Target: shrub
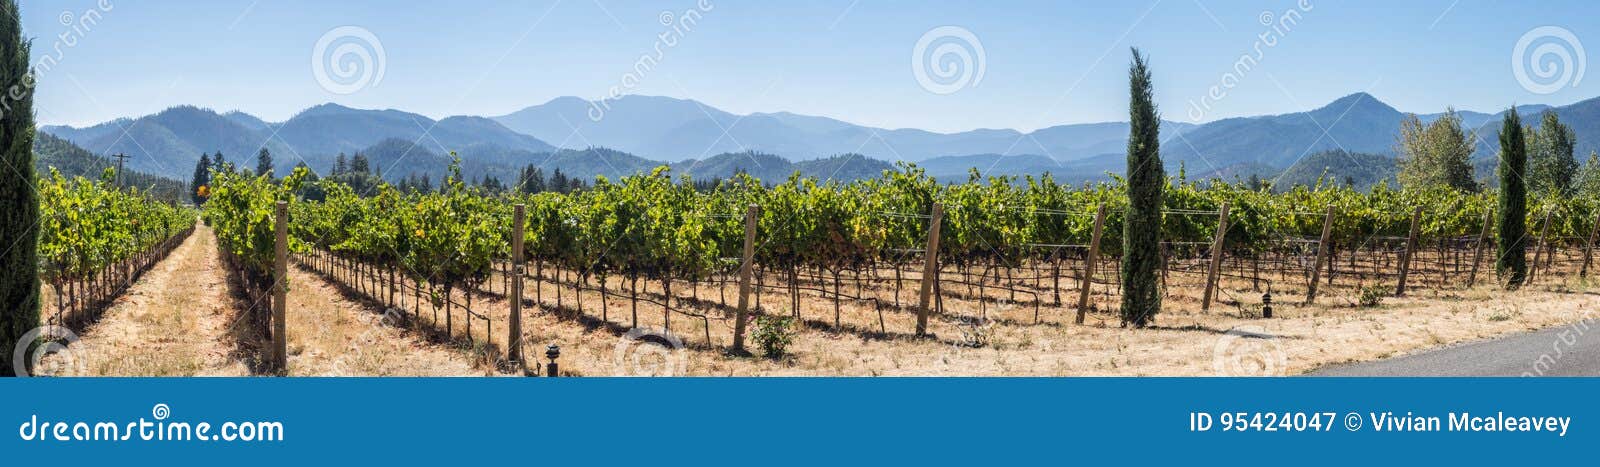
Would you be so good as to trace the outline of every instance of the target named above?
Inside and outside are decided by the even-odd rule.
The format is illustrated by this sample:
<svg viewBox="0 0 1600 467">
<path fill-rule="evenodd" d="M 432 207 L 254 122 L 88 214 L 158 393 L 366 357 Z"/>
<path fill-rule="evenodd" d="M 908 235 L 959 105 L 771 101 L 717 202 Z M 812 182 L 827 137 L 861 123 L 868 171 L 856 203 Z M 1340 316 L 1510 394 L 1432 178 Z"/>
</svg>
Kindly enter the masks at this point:
<svg viewBox="0 0 1600 467">
<path fill-rule="evenodd" d="M 1393 293 L 1392 287 L 1374 285 L 1372 286 L 1362 286 L 1359 301 L 1360 307 L 1375 307 L 1381 304 L 1382 300 Z"/>
<path fill-rule="evenodd" d="M 787 316 L 778 316 L 765 315 L 756 317 L 754 329 L 751 338 L 762 351 L 763 355 L 769 358 L 780 358 L 786 355 L 788 345 L 792 343 L 794 336 L 793 326 L 794 318 Z"/>
</svg>

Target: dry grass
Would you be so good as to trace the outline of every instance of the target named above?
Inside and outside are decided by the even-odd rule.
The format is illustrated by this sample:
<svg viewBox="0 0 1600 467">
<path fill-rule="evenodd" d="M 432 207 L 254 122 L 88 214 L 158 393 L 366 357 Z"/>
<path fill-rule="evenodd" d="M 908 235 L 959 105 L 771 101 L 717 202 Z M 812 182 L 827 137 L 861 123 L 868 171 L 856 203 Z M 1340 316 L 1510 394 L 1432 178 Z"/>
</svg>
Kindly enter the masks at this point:
<svg viewBox="0 0 1600 467">
<path fill-rule="evenodd" d="M 860 301 L 845 301 L 840 314 L 841 328 L 835 330 L 833 300 L 803 291 L 799 313 L 805 323 L 785 360 L 727 355 L 732 323 L 716 307 L 692 308 L 685 301 L 674 306 L 711 315 L 709 344 L 702 321 L 675 314 L 672 318 L 673 334 L 686 348 L 672 352 L 619 337 L 633 325 L 627 298 L 611 293 L 606 320 L 600 319 L 599 292 L 585 291 L 582 315 L 572 315 L 574 289 L 563 286 L 561 312 L 554 311 L 556 285 L 542 283 L 543 307 L 526 310 L 524 333 L 529 352 L 536 352 L 548 343 L 561 344 L 563 369 L 584 375 L 603 376 L 666 372 L 700 376 L 882 376 L 944 375 L 959 376 L 1207 375 L 1223 374 L 1298 374 L 1329 364 L 1374 360 L 1430 348 L 1564 324 L 1581 319 L 1599 300 L 1586 282 L 1550 276 L 1517 292 L 1500 292 L 1487 283 L 1468 290 L 1413 289 L 1405 298 L 1387 298 L 1379 308 L 1354 307 L 1354 287 L 1330 288 L 1316 306 L 1299 306 L 1302 296 L 1279 293 L 1274 319 L 1256 319 L 1259 304 L 1230 302 L 1259 297 L 1250 280 L 1227 280 L 1211 312 L 1200 312 L 1199 287 L 1174 288 L 1157 323 L 1149 329 L 1123 329 L 1112 313 L 1090 312 L 1086 325 L 1072 325 L 1073 308 L 1051 305 L 1047 294 L 1036 325 L 1032 305 L 1006 302 L 1010 294 L 992 288 L 980 294 L 988 300 L 967 300 L 965 287 L 946 285 L 945 315 L 930 320 L 931 338 L 913 338 L 914 314 L 899 310 L 883 310 L 883 327 L 879 328 L 879 312 Z M 762 307 L 768 312 L 790 314 L 787 290 L 768 286 L 762 292 Z M 657 330 L 664 325 L 660 306 L 641 303 L 638 326 Z M 1241 326 L 1272 339 L 1246 339 L 1242 357 L 1228 331 Z M 504 323 L 506 302 L 490 299 L 476 310 Z M 989 339 L 981 348 L 965 345 L 976 321 Z M 868 285 L 864 292 L 890 303 L 894 289 Z M 1096 302 L 1105 305 L 1114 300 L 1109 290 L 1095 289 Z M 702 285 L 699 296 L 715 303 L 717 291 Z M 915 300 L 914 281 L 901 293 L 905 304 Z M 675 296 L 689 297 L 686 284 L 674 288 Z M 475 336 L 500 344 L 504 336 Z M 844 294 L 856 293 L 847 277 Z M 615 279 L 608 288 L 626 290 Z M 1062 294 L 1070 304 L 1076 294 Z M 659 282 L 648 290 L 659 294 Z"/>
<path fill-rule="evenodd" d="M 462 376 L 485 375 L 487 366 L 481 365 L 476 369 L 466 353 L 428 343 L 426 339 L 399 326 L 400 322 L 385 318 L 383 309 L 359 302 L 329 283 L 300 267 L 291 267 L 287 310 L 288 360 L 290 376 Z"/>
<path fill-rule="evenodd" d="M 93 376 L 237 376 L 249 374 L 248 368 L 232 356 L 232 350 L 224 338 L 231 314 L 224 271 L 216 255 L 215 239 L 208 228 L 201 226 L 185 242 L 149 271 L 108 309 L 100 320 L 85 331 L 78 342 L 70 344 L 68 351 L 45 356 L 42 367 L 65 370 L 67 374 Z"/>
</svg>

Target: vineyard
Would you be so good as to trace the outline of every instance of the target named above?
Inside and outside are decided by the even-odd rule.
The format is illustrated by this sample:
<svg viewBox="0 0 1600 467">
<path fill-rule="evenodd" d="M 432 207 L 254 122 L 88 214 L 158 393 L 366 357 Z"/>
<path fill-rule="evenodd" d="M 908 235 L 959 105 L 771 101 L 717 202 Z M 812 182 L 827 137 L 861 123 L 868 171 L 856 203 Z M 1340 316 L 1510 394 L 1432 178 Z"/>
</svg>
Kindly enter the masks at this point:
<svg viewBox="0 0 1600 467">
<path fill-rule="evenodd" d="M 320 202 L 297 198 L 307 174 L 301 170 L 280 182 L 218 173 L 203 216 L 215 229 L 227 261 L 240 275 L 263 330 L 268 320 L 274 249 L 274 204 L 287 203 L 287 248 L 300 263 L 399 316 L 398 320 L 444 341 L 467 342 L 492 355 L 534 343 L 501 334 L 514 319 L 507 298 L 521 294 L 523 306 L 619 334 L 631 329 L 657 329 L 696 348 L 734 348 L 742 337 L 739 278 L 749 226 L 754 316 L 791 316 L 807 328 L 872 337 L 925 335 L 918 287 L 931 284 L 926 307 L 941 338 L 981 346 L 985 327 L 997 322 L 1022 326 L 1081 323 L 1085 313 L 1103 323 L 1116 302 L 1124 189 L 1119 181 L 1070 188 L 1045 178 L 974 177 L 964 184 L 941 184 L 909 164 L 878 178 L 845 184 L 795 177 L 772 185 L 743 175 L 699 191 L 687 178 L 675 179 L 664 168 L 614 181 L 601 178 L 589 189 L 568 194 L 489 195 L 453 176 L 436 192 L 406 194 L 385 184 L 366 194 L 327 180 L 316 182 L 327 196 Z M 1298 305 L 1313 298 L 1353 308 L 1373 298 L 1419 289 L 1454 289 L 1495 280 L 1489 221 L 1495 193 L 1393 190 L 1383 186 L 1364 192 L 1327 183 L 1276 193 L 1218 181 L 1198 181 L 1170 180 L 1164 210 L 1162 287 L 1171 307 L 1209 309 L 1214 301 L 1235 316 L 1261 316 L 1264 301 Z M 1586 274 L 1599 211 L 1594 200 L 1550 197 L 1531 199 L 1528 223 L 1535 279 Z M 524 207 L 522 258 L 512 258 L 515 206 Z M 939 229 L 934 268 L 926 261 L 933 229 Z"/>
<path fill-rule="evenodd" d="M 185 239 L 193 230 L 196 220 L 195 211 L 162 203 L 136 189 L 118 189 L 112 182 L 112 173 L 109 168 L 101 180 L 91 181 L 80 177 L 69 179 L 54 171 L 37 185 L 41 201 L 40 238 L 41 277 L 52 292 L 46 295 L 49 302 L 43 309 L 47 324 L 76 328 L 96 318 L 98 313 L 141 275 Z"/>
</svg>

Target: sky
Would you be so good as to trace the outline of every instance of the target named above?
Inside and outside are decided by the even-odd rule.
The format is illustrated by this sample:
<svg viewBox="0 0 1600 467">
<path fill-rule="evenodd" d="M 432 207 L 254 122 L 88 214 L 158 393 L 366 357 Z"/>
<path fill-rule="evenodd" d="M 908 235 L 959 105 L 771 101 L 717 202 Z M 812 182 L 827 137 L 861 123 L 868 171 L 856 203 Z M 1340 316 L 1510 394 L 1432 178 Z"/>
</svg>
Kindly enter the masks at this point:
<svg viewBox="0 0 1600 467">
<path fill-rule="evenodd" d="M 359 108 L 394 108 L 438 118 L 456 115 L 499 116 L 564 95 L 596 100 L 614 93 L 686 97 L 735 113 L 788 111 L 886 128 L 918 128 L 943 132 L 988 128 L 1031 130 L 1054 125 L 1127 120 L 1127 66 L 1132 46 L 1149 55 L 1158 103 L 1166 119 L 1190 122 L 1308 110 L 1354 92 L 1367 92 L 1405 112 L 1427 113 L 1455 108 L 1492 112 L 1516 104 L 1567 104 L 1600 95 L 1600 77 L 1582 76 L 1589 54 L 1582 45 L 1600 48 L 1600 6 L 1593 2 L 1379 1 L 1224 1 L 1220 0 L 981 2 L 841 0 L 796 1 L 675 0 L 453 1 L 447 2 L 232 0 L 136 2 L 125 0 L 36 0 L 23 3 L 24 33 L 33 38 L 38 80 L 36 107 L 38 123 L 81 125 L 150 114 L 178 104 L 244 112 L 282 122 L 304 108 L 328 102 Z M 1523 48 L 1520 79 L 1514 57 L 1521 41 Z M 1245 55 L 1253 60 L 1243 71 L 1234 66 Z"/>
</svg>

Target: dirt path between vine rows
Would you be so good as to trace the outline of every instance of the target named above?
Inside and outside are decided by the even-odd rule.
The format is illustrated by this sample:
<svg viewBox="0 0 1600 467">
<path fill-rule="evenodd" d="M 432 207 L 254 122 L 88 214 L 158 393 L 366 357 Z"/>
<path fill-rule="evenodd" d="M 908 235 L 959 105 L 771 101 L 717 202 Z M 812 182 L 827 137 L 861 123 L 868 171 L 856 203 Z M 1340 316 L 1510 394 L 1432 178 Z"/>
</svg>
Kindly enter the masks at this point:
<svg viewBox="0 0 1600 467">
<path fill-rule="evenodd" d="M 287 318 L 289 375 L 294 376 L 482 376 L 488 374 L 485 370 L 475 368 L 467 352 L 428 342 L 422 335 L 404 329 L 401 322 L 385 318 L 383 309 L 360 301 L 342 292 L 332 284 L 299 266 L 291 266 L 289 270 L 290 290 L 288 294 Z"/>
<path fill-rule="evenodd" d="M 226 337 L 232 310 L 224 269 L 217 254 L 216 240 L 210 228 L 200 224 L 189 238 L 146 273 L 102 315 L 100 320 L 86 329 L 77 342 L 70 343 L 66 350 L 43 358 L 43 367 L 65 375 L 102 376 L 243 376 L 249 374 L 249 368 L 234 355 L 232 341 Z"/>
</svg>

